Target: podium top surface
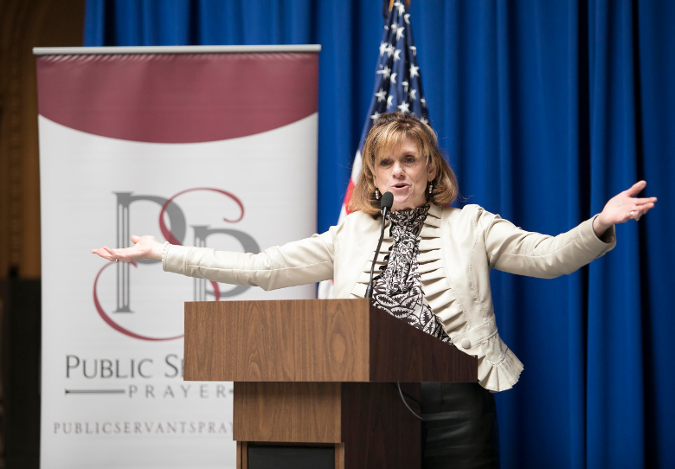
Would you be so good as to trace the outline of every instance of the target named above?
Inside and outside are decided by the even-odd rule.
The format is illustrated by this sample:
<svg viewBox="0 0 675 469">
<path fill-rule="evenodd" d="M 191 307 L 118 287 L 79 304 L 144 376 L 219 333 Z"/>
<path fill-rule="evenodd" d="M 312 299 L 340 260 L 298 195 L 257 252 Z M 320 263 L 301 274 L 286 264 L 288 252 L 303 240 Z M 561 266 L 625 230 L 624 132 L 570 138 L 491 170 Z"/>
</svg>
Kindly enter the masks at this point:
<svg viewBox="0 0 675 469">
<path fill-rule="evenodd" d="M 417 382 L 428 381 L 457 382 L 477 382 L 477 359 L 413 327 L 375 307 L 366 299 L 340 299 L 336 300 L 285 300 L 263 301 L 185 302 L 185 381 L 295 382 Z"/>
<path fill-rule="evenodd" d="M 96 54 L 100 55 L 123 54 L 211 54 L 234 53 L 317 53 L 321 51 L 321 44 L 308 44 L 306 45 L 254 45 L 232 46 L 131 46 L 109 47 L 39 47 L 33 48 L 33 54 L 38 56 L 43 55 L 89 55 Z"/>
</svg>

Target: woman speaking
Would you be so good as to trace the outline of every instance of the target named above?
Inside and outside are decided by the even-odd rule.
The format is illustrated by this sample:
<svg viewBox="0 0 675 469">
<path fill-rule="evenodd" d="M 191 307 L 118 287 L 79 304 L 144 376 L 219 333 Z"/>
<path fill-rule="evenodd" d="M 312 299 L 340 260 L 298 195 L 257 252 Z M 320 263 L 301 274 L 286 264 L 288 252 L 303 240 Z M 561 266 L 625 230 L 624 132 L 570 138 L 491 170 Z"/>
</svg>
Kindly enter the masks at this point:
<svg viewBox="0 0 675 469">
<path fill-rule="evenodd" d="M 368 134 L 363 149 L 363 168 L 350 202 L 351 213 L 340 225 L 330 228 L 328 232 L 254 254 L 161 244 L 152 236 L 131 236 L 135 246 L 122 249 L 101 248 L 91 251 L 108 260 L 129 262 L 149 258 L 162 260 L 163 270 L 229 284 L 257 286 L 267 290 L 333 279 L 335 298 L 364 297 L 369 282 L 373 255 L 380 236 L 380 197 L 387 192 L 393 193 L 393 205 L 387 217 L 382 251 L 375 262 L 381 271 L 374 281 L 372 299 L 376 306 L 468 354 L 478 356 L 478 383 L 422 383 L 423 468 L 493 468 L 499 466 L 496 408 L 492 393 L 512 388 L 524 366 L 498 336 L 489 281 L 490 269 L 541 278 L 552 278 L 571 273 L 611 250 L 615 244 L 614 224 L 637 220 L 653 207 L 657 198 L 635 198 L 647 184 L 642 180 L 610 200 L 600 214 L 555 237 L 523 230 L 474 204 L 460 209 L 449 207 L 459 193 L 456 178 L 437 146 L 437 137 L 430 127 L 409 114 L 391 113 L 380 116 Z"/>
</svg>

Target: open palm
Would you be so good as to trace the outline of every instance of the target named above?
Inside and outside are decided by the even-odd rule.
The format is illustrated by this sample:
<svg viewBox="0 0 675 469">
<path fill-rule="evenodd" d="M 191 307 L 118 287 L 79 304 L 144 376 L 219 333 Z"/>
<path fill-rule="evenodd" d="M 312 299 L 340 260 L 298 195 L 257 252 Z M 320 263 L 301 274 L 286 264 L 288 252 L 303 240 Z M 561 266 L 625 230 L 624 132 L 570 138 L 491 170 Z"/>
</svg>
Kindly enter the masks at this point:
<svg viewBox="0 0 675 469">
<path fill-rule="evenodd" d="M 105 259 L 112 261 L 119 261 L 130 262 L 145 259 L 161 259 L 161 250 L 162 244 L 158 243 L 155 237 L 150 235 L 140 236 L 132 235 L 131 240 L 135 245 L 125 248 L 115 249 L 105 246 L 92 250 L 92 253 L 96 254 Z"/>
</svg>

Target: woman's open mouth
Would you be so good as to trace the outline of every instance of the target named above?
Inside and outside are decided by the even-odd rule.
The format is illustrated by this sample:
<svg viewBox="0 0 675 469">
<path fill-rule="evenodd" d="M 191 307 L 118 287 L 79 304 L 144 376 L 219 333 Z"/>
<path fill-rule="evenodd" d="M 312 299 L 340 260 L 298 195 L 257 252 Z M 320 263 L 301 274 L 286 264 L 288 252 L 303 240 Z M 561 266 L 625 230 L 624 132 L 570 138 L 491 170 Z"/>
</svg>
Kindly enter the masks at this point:
<svg viewBox="0 0 675 469">
<path fill-rule="evenodd" d="M 402 184 L 397 184 L 392 186 L 393 189 L 399 190 L 406 189 L 408 186 L 408 184 L 400 183 Z"/>
</svg>

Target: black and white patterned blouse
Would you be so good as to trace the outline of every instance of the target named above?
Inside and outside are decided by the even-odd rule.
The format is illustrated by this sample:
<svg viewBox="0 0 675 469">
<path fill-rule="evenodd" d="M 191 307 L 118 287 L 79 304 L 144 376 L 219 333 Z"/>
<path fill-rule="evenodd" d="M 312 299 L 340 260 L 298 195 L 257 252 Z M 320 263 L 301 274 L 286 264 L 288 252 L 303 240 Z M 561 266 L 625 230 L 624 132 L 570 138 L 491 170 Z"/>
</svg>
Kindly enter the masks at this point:
<svg viewBox="0 0 675 469">
<path fill-rule="evenodd" d="M 447 343 L 452 341 L 443 329 L 441 324 L 433 313 L 422 291 L 419 269 L 419 254 L 420 232 L 429 210 L 429 205 L 424 205 L 415 209 L 387 213 L 391 222 L 390 231 L 393 240 L 393 244 L 388 255 L 384 258 L 387 263 L 383 273 L 374 280 L 373 299 L 375 306 L 419 329 Z"/>
</svg>

